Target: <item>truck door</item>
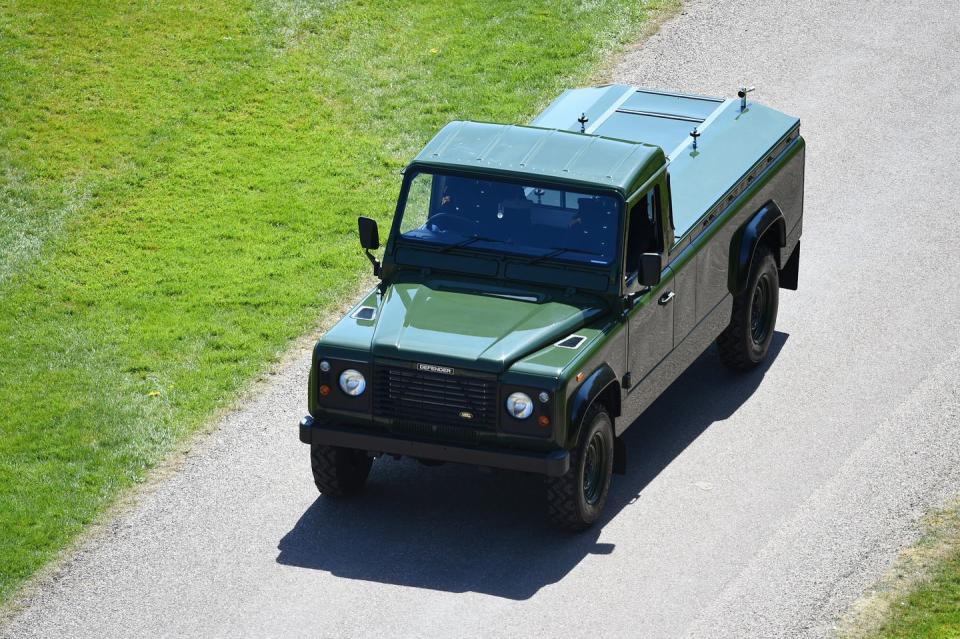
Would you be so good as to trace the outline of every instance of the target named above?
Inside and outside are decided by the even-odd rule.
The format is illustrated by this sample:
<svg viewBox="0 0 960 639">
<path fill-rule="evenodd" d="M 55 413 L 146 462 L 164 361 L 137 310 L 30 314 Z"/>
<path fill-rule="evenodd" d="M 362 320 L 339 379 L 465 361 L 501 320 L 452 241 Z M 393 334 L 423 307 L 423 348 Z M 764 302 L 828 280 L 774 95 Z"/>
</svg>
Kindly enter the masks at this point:
<svg viewBox="0 0 960 639">
<path fill-rule="evenodd" d="M 660 283 L 636 297 L 628 311 L 628 350 L 627 365 L 632 386 L 640 382 L 670 353 L 674 345 L 674 271 L 666 266 L 662 271 Z M 639 256 L 644 253 L 664 253 L 666 225 L 662 213 L 663 208 L 661 185 L 657 185 L 638 199 L 630 210 L 627 228 L 627 243 L 625 273 L 628 281 L 636 277 L 639 264 Z"/>
<path fill-rule="evenodd" d="M 628 357 L 631 386 L 638 384 L 673 350 L 674 320 L 674 275 L 672 270 L 668 267 L 663 270 L 660 284 L 638 298 L 629 316 L 629 333 L 628 340 L 630 353 Z"/>
</svg>

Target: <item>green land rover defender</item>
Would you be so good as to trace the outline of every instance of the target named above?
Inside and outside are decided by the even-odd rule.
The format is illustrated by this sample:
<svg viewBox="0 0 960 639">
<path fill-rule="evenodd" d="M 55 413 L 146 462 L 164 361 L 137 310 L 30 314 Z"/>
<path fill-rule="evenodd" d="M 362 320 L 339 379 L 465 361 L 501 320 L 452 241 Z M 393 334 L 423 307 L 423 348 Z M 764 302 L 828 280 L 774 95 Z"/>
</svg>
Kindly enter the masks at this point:
<svg viewBox="0 0 960 639">
<path fill-rule="evenodd" d="M 561 527 L 583 530 L 598 519 L 608 496 L 612 472 L 625 472 L 627 452 L 619 436 L 714 341 L 722 359 L 734 371 L 748 371 L 766 357 L 774 332 L 780 288 L 797 289 L 803 202 L 804 150 L 798 119 L 748 100 L 743 87 L 734 100 L 607 85 L 566 91 L 528 126 L 458 121 L 446 125 L 405 169 L 396 209 L 381 262 L 369 252 L 381 248 L 376 221 L 359 219 L 360 241 L 381 282 L 315 345 L 309 379 L 309 414 L 299 422 L 300 441 L 310 445 L 314 482 L 325 496 L 357 494 L 379 456 L 409 456 L 428 462 L 456 462 L 544 475 L 548 516 Z"/>
</svg>

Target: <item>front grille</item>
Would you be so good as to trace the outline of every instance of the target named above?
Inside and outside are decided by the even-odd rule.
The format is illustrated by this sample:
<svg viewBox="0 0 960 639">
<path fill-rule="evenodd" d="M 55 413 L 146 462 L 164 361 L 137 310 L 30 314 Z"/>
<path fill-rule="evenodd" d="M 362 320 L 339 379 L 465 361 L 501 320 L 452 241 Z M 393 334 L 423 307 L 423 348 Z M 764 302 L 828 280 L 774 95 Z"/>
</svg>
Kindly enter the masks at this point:
<svg viewBox="0 0 960 639">
<path fill-rule="evenodd" d="M 438 429 L 418 428 L 425 425 L 432 425 L 475 428 L 493 430 L 496 422 L 496 381 L 455 375 L 448 375 L 405 368 L 378 366 L 376 372 L 374 391 L 374 412 L 376 416 L 393 418 L 425 435 L 442 436 Z M 472 418 L 465 418 L 463 414 L 471 414 Z"/>
</svg>

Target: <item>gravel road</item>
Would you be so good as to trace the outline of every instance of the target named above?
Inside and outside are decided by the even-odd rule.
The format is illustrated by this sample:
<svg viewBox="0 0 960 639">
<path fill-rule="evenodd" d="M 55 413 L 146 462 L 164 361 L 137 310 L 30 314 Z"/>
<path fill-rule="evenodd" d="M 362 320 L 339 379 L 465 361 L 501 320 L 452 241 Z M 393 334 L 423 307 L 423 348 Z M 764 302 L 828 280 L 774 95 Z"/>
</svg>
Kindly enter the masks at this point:
<svg viewBox="0 0 960 639">
<path fill-rule="evenodd" d="M 299 636 L 819 637 L 829 634 L 842 613 L 916 537 L 918 516 L 960 489 L 960 257 L 958 223 L 960 76 L 960 17 L 954 3 L 933 0 L 859 3 L 696 0 L 615 68 L 615 80 L 705 94 L 732 95 L 741 82 L 757 85 L 756 99 L 801 117 L 808 146 L 805 218 L 800 291 L 784 292 L 770 365 L 746 377 L 729 377 L 710 349 L 660 398 L 628 433 L 629 473 L 616 479 L 602 527 L 578 537 L 554 533 L 543 521 L 538 478 L 450 466 L 429 469 L 408 461 L 378 461 L 366 497 L 350 504 L 318 499 L 310 480 L 306 448 L 297 442 L 296 422 L 304 411 L 308 352 L 300 354 L 188 456 L 185 467 L 144 495 L 42 584 L 0 633 L 8 637 Z"/>
</svg>

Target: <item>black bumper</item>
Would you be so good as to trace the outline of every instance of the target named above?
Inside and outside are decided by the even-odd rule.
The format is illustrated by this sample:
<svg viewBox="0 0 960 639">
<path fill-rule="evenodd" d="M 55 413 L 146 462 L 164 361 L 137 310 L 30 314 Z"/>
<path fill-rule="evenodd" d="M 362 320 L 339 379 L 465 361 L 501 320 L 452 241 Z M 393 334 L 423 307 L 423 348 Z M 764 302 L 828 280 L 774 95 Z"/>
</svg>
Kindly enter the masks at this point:
<svg viewBox="0 0 960 639">
<path fill-rule="evenodd" d="M 309 414 L 300 420 L 299 437 L 302 443 L 338 446 L 394 455 L 399 455 L 542 474 L 550 476 L 561 476 L 568 471 L 570 464 L 569 453 L 565 451 L 545 453 L 482 449 L 396 438 L 392 436 L 366 433 L 318 424 Z"/>
</svg>

